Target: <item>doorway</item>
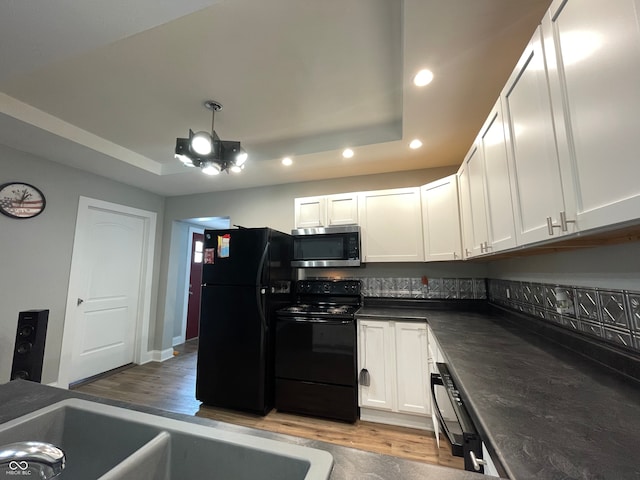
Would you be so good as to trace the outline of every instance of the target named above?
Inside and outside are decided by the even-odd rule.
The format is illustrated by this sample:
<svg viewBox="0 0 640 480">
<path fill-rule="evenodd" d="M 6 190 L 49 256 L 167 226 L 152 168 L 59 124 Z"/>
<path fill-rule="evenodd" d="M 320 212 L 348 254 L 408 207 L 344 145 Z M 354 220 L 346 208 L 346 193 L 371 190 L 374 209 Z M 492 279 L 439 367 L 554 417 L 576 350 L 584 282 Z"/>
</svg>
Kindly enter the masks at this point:
<svg viewBox="0 0 640 480">
<path fill-rule="evenodd" d="M 130 363 L 143 363 L 148 361 L 148 337 L 151 303 L 151 287 L 156 225 L 156 213 L 80 196 L 76 224 L 58 380 L 58 385 L 65 388 L 72 383 Z"/>
<path fill-rule="evenodd" d="M 180 237 L 180 244 L 176 252 L 177 257 L 175 274 L 178 279 L 177 288 L 178 299 L 175 303 L 175 309 L 176 313 L 172 341 L 174 347 L 183 343 L 194 335 L 194 330 L 199 324 L 200 295 L 201 289 L 202 264 L 194 261 L 198 255 L 196 251 L 198 239 L 203 242 L 204 229 L 226 229 L 231 228 L 231 222 L 229 217 L 199 217 L 197 218 L 186 218 L 175 222 L 173 227 L 177 233 L 176 238 Z M 196 238 L 196 234 L 201 236 Z M 191 271 L 195 268 L 195 272 Z"/>
<path fill-rule="evenodd" d="M 199 332 L 200 307 L 201 291 L 202 266 L 203 262 L 203 251 L 204 233 L 194 232 L 192 234 L 191 261 L 189 281 L 189 293 L 185 339 L 187 341 L 197 337 Z"/>
</svg>

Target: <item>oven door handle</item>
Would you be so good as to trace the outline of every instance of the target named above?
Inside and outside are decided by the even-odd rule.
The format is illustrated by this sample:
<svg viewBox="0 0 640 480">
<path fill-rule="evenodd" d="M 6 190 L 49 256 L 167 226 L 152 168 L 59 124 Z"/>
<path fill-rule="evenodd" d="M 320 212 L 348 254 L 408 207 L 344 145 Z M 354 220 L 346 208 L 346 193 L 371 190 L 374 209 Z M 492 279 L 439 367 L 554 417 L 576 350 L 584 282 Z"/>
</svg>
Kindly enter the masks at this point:
<svg viewBox="0 0 640 480">
<path fill-rule="evenodd" d="M 430 386 L 432 401 L 433 408 L 439 421 L 442 428 L 447 438 L 451 444 L 455 446 L 457 443 L 454 438 L 443 416 L 440 408 L 438 404 L 435 392 L 435 386 L 437 385 L 444 386 L 444 381 L 443 383 L 442 376 L 438 373 L 431 373 L 431 377 Z"/>
<path fill-rule="evenodd" d="M 345 325 L 352 324 L 353 320 L 349 319 L 339 320 L 330 320 L 318 318 L 298 317 L 278 317 L 278 322 L 301 323 L 307 323 L 329 325 Z"/>
</svg>

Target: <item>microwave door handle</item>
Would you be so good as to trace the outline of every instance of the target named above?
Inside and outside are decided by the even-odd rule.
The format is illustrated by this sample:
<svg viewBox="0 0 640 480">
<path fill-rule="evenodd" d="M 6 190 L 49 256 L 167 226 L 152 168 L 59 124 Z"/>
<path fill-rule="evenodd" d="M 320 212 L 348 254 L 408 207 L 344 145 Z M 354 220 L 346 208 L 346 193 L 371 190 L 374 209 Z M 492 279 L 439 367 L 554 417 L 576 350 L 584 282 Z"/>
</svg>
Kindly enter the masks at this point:
<svg viewBox="0 0 640 480">
<path fill-rule="evenodd" d="M 433 407 L 442 428 L 445 434 L 449 440 L 453 445 L 454 439 L 444 418 L 438 404 L 435 392 L 435 386 L 437 385 L 444 386 L 441 375 L 438 373 L 431 373 L 431 378 L 430 387 Z"/>
</svg>

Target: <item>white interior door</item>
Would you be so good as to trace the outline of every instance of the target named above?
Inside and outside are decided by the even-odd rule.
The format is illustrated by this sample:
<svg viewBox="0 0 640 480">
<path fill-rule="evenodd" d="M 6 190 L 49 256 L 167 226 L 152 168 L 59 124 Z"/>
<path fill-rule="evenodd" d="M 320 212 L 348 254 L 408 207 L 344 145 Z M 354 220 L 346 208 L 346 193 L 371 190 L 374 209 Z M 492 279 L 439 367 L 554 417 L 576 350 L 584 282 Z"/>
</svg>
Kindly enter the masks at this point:
<svg viewBox="0 0 640 480">
<path fill-rule="evenodd" d="M 149 238 L 150 226 L 148 214 L 152 215 L 155 224 L 155 214 L 101 202 L 97 205 L 83 205 L 81 200 L 76 228 L 65 330 L 63 337 L 63 357 L 68 356 L 68 366 L 61 359 L 61 371 L 62 383 L 71 383 L 136 361 L 137 346 L 147 341 L 148 336 L 141 327 L 146 308 L 144 299 L 148 296 L 148 272 L 150 267 Z"/>
</svg>

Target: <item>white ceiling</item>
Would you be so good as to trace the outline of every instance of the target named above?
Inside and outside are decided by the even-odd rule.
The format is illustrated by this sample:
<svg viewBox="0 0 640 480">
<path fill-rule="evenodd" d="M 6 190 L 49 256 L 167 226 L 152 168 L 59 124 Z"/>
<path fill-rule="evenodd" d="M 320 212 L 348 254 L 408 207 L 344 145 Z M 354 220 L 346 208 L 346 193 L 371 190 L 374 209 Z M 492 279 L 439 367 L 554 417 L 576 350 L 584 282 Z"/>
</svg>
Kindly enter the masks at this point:
<svg viewBox="0 0 640 480">
<path fill-rule="evenodd" d="M 459 164 L 551 0 L 180 0 L 112 0 L 108 2 L 93 0 L 7 0 L 0 3 L 0 143 L 167 196 Z M 195 169 L 187 169 L 173 158 L 176 137 L 186 137 L 189 130 L 210 130 L 211 114 L 202 104 L 210 98 L 222 103 L 224 109 L 215 115 L 215 130 L 223 140 L 239 140 L 250 155 L 245 171 L 237 175 L 206 176 Z M 418 89 L 411 82 L 414 73 L 425 66 L 436 74 L 431 85 Z M 357 154 L 350 161 L 341 158 L 341 149 L 350 146 Z M 420 138 L 425 145 L 415 152 L 407 147 L 412 138 Z M 279 161 L 285 156 L 293 157 L 293 167 L 283 167 Z"/>
</svg>

